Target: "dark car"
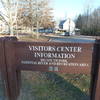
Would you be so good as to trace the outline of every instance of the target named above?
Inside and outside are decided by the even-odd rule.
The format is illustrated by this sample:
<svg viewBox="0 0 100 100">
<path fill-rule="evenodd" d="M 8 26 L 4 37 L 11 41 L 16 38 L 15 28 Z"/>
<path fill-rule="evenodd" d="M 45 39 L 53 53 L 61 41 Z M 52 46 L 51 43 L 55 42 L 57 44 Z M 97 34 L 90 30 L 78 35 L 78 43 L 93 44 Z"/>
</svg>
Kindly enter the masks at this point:
<svg viewBox="0 0 100 100">
<path fill-rule="evenodd" d="M 65 36 L 70 36 L 69 32 L 65 32 Z"/>
</svg>

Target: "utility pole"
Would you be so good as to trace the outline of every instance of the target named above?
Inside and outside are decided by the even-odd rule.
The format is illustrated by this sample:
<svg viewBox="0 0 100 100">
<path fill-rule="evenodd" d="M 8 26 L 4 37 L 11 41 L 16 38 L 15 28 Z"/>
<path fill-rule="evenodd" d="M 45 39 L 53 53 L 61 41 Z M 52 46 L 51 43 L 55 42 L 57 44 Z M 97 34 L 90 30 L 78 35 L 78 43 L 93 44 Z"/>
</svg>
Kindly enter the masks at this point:
<svg viewBox="0 0 100 100">
<path fill-rule="evenodd" d="M 70 23 L 70 17 L 69 20 L 69 36 L 70 34 L 70 26 L 71 28 Z"/>
</svg>

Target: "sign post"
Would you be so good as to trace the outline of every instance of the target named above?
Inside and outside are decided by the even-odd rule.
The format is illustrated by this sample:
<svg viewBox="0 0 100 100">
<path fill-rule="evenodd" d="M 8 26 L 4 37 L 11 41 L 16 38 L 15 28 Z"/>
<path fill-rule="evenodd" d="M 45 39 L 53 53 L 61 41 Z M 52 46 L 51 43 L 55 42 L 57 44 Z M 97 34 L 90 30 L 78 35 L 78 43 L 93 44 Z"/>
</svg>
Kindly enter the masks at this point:
<svg viewBox="0 0 100 100">
<path fill-rule="evenodd" d="M 17 100 L 17 98 L 19 91 L 19 86 L 20 88 L 19 84 L 20 80 L 18 79 L 22 76 L 20 76 L 20 71 L 18 71 L 16 70 L 16 66 L 14 60 L 14 52 L 13 47 L 11 42 L 13 41 L 17 41 L 18 40 L 14 37 L 1 37 L 0 40 L 0 70 L 2 77 L 2 78 L 4 81 L 5 88 L 7 97 L 9 100 Z"/>
<path fill-rule="evenodd" d="M 0 69 L 1 77 L 3 80 L 5 87 L 4 85 L 6 93 L 5 93 L 7 96 L 9 100 L 10 97 L 10 93 L 9 88 L 8 79 L 7 68 L 5 60 L 5 52 L 4 41 L 4 37 L 1 37 L 0 40 Z"/>
<path fill-rule="evenodd" d="M 96 40 L 95 44 L 94 53 L 93 59 L 92 63 L 93 63 L 92 69 L 92 73 L 91 78 L 92 78 L 91 83 L 91 100 L 100 100 L 100 92 L 99 94 L 100 90 L 100 40 Z"/>
<path fill-rule="evenodd" d="M 5 39 L 5 58 L 7 69 L 8 80 L 10 95 L 10 100 L 17 100 L 17 98 L 19 94 L 19 80 L 20 82 L 19 77 L 22 77 L 18 75 L 20 75 L 20 74 L 17 70 L 16 66 L 17 68 L 16 64 L 15 57 L 15 49 L 13 43 L 15 40 L 17 43 L 17 38 L 15 37 L 9 37 L 11 38 L 7 37 Z"/>
</svg>

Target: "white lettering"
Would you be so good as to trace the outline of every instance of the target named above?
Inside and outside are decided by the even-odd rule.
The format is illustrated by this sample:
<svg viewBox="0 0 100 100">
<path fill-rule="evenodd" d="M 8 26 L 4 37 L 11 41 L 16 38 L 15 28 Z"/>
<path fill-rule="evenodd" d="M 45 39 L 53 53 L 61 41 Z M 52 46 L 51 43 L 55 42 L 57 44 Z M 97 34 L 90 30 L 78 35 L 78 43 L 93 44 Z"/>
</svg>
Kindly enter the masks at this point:
<svg viewBox="0 0 100 100">
<path fill-rule="evenodd" d="M 74 52 L 72 53 L 78 52 L 82 52 L 82 48 L 80 47 L 76 47 L 68 46 L 62 47 L 64 46 L 59 47 L 58 45 L 58 47 L 54 46 L 29 46 L 29 50 L 32 51 L 39 51 L 43 52 L 41 51 L 47 52 L 45 51 L 51 52 L 55 52 L 53 51 L 60 52 Z"/>
</svg>

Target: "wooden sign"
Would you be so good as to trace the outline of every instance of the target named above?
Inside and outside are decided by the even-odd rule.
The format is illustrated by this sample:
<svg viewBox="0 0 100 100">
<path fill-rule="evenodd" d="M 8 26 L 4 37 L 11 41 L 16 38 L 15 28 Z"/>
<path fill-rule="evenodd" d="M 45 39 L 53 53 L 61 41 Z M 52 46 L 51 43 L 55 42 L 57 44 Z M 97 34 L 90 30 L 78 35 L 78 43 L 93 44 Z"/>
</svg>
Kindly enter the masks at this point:
<svg viewBox="0 0 100 100">
<path fill-rule="evenodd" d="M 18 40 L 14 37 L 5 37 L 1 39 L 0 40 L 0 71 L 2 71 L 2 76 L 6 83 L 6 85 L 8 97 L 9 100 L 17 100 L 18 94 L 19 96 L 21 77 L 21 70 L 28 70 L 46 72 L 57 72 L 75 74 L 91 74 L 91 100 L 100 100 L 99 89 L 100 91 L 100 41 L 98 41 L 94 43 L 67 43 L 49 42 L 26 42 L 16 41 Z"/>
<path fill-rule="evenodd" d="M 16 42 L 12 42 L 13 48 L 13 52 L 15 49 L 15 59 L 12 60 L 15 60 L 16 65 L 18 69 L 23 70 L 46 71 L 60 72 L 73 73 L 90 73 L 91 69 L 92 59 L 93 48 L 93 44 L 73 43 L 66 43 L 48 42 L 18 42 L 14 41 Z M 9 46 L 9 43 L 6 44 Z"/>
</svg>

